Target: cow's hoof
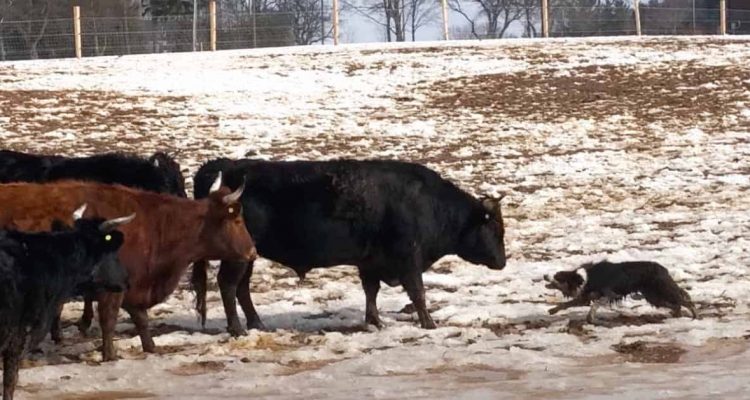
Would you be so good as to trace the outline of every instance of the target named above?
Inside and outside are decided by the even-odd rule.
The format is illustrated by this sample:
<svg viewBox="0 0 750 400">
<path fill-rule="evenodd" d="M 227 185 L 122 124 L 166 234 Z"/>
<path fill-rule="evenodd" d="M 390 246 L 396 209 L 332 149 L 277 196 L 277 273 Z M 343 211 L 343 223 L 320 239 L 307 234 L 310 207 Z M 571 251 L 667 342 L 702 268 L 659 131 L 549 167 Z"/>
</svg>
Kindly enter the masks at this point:
<svg viewBox="0 0 750 400">
<path fill-rule="evenodd" d="M 53 334 L 51 335 L 51 339 L 54 343 L 56 345 L 60 345 L 63 341 L 62 334 L 61 336 L 58 332 L 57 334 Z"/>
<path fill-rule="evenodd" d="M 430 319 L 431 320 L 424 321 L 421 323 L 421 327 L 424 329 L 432 330 L 437 328 L 435 322 Z"/>
<path fill-rule="evenodd" d="M 156 353 L 156 348 L 155 344 L 152 339 L 151 341 L 144 343 L 142 343 L 142 347 L 144 352 L 147 353 Z"/>
<path fill-rule="evenodd" d="M 77 326 L 81 337 L 86 338 L 90 337 L 90 324 L 79 323 Z"/>
<path fill-rule="evenodd" d="M 248 330 L 257 329 L 255 330 L 264 331 L 268 331 L 268 329 L 259 319 L 251 321 L 248 321 L 247 326 Z"/>
<path fill-rule="evenodd" d="M 227 332 L 233 337 L 237 337 L 246 336 L 248 332 L 244 329 L 240 327 L 233 327 L 229 326 L 228 328 L 227 326 Z"/>
<path fill-rule="evenodd" d="M 365 328 L 369 325 L 371 325 L 378 329 L 380 329 L 384 328 L 384 324 L 382 322 L 378 317 L 373 317 L 369 316 L 365 318 Z"/>
<path fill-rule="evenodd" d="M 414 307 L 413 303 L 410 303 L 406 305 L 399 311 L 399 313 L 408 314 L 412 314 L 417 312 L 416 308 Z"/>
<path fill-rule="evenodd" d="M 111 351 L 103 351 L 102 356 L 102 361 L 105 362 L 117 361 L 118 359 L 116 352 L 113 348 Z"/>
</svg>

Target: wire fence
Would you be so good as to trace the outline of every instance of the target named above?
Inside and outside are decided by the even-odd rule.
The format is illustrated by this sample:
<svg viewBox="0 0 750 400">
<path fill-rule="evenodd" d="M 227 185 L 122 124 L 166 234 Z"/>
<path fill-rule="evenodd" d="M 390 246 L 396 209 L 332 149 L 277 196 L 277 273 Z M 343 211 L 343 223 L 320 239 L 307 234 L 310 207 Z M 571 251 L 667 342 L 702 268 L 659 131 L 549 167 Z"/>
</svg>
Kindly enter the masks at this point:
<svg viewBox="0 0 750 400">
<path fill-rule="evenodd" d="M 552 37 L 634 35 L 640 33 L 647 35 L 721 34 L 720 0 L 653 0 L 639 5 L 640 27 L 636 24 L 635 10 L 629 0 L 496 0 L 482 3 L 505 7 L 501 13 L 488 12 L 478 5 L 479 0 L 446 0 L 448 20 L 444 26 L 439 2 L 420 0 L 389 0 L 372 4 L 360 3 L 356 6 L 349 0 L 341 0 L 344 6 L 339 11 L 341 22 L 341 42 L 432 40 L 444 38 L 447 26 L 449 39 L 486 39 L 506 37 L 538 37 L 544 35 L 542 4 L 548 4 L 548 35 Z M 126 16 L 89 16 L 83 7 L 80 22 L 81 56 L 95 56 L 212 50 L 333 43 L 333 4 L 328 0 L 294 0 L 306 7 L 292 7 L 285 11 L 254 12 L 219 9 L 214 16 L 213 36 L 209 8 L 199 10 L 194 21 L 193 14 L 157 17 L 145 16 L 139 9 Z M 76 57 L 75 22 L 74 18 L 52 18 L 48 16 L 24 19 L 2 7 L 4 3 L 0 1 L 0 60 Z M 750 34 L 750 0 L 728 0 L 729 4 L 726 12 L 726 32 L 730 34 Z M 384 8 L 383 4 L 395 4 L 396 9 Z"/>
</svg>

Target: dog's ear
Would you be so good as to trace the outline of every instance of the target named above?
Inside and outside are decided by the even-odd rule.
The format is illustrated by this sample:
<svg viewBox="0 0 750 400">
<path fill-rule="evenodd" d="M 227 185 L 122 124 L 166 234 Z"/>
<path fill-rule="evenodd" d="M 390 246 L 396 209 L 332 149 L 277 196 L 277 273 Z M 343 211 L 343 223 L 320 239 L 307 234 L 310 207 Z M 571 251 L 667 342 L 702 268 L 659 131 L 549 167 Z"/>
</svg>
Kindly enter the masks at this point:
<svg viewBox="0 0 750 400">
<path fill-rule="evenodd" d="M 580 287 L 580 286 L 584 284 L 584 279 L 578 272 L 574 272 L 571 277 L 570 284 L 576 289 Z"/>
</svg>

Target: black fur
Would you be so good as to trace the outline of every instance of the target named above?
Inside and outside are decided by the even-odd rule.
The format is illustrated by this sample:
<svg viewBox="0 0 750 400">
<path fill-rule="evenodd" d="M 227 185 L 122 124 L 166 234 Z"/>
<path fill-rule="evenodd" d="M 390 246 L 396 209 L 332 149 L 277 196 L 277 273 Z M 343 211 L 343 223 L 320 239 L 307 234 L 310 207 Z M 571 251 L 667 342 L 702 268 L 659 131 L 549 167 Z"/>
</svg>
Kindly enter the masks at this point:
<svg viewBox="0 0 750 400">
<path fill-rule="evenodd" d="M 74 229 L 58 232 L 28 234 L 15 231 L 0 231 L 0 349 L 3 359 L 3 400 L 12 399 L 18 373 L 18 364 L 25 351 L 39 343 L 49 330 L 58 312 L 58 306 L 83 288 L 99 287 L 121 292 L 127 288 L 127 274 L 117 258 L 117 252 L 123 242 L 123 235 L 119 231 L 99 232 L 100 219 L 83 219 L 76 222 Z"/>
<path fill-rule="evenodd" d="M 551 314 L 570 307 L 589 305 L 592 301 L 613 303 L 622 300 L 625 296 L 638 294 L 644 297 L 653 307 L 663 307 L 671 309 L 674 316 L 680 316 L 680 311 L 683 306 L 689 309 L 694 319 L 698 315 L 688 293 L 676 284 L 665 267 L 657 263 L 644 261 L 613 263 L 605 260 L 597 263 L 588 263 L 573 271 L 565 271 L 557 272 L 552 279 L 545 277 L 549 283 L 545 287 L 559 290 L 567 297 L 574 297 L 574 299 L 550 309 Z M 587 277 L 584 285 L 584 279 L 577 271 L 581 269 L 585 269 Z M 593 307 L 588 319 L 594 320 L 595 309 Z"/>
<path fill-rule="evenodd" d="M 170 157 L 164 153 L 159 152 L 147 159 L 116 153 L 110 153 L 85 157 L 71 157 L 36 155 L 4 150 L 0 150 L 0 183 L 19 182 L 47 182 L 65 179 L 70 179 L 108 183 L 113 183 L 144 190 L 187 197 L 179 165 Z"/>
<path fill-rule="evenodd" d="M 423 327 L 431 328 L 435 325 L 426 310 L 421 273 L 444 255 L 457 254 L 468 261 L 501 270 L 506 262 L 503 240 L 504 230 L 500 209 L 489 209 L 481 202 L 424 166 L 396 161 L 366 161 L 344 160 L 317 162 L 277 162 L 219 159 L 203 165 L 194 178 L 196 198 L 206 197 L 218 173 L 222 171 L 225 185 L 236 189 L 243 181 L 247 184 L 242 199 L 245 221 L 261 256 L 292 267 L 302 278 L 311 268 L 353 264 L 358 267 L 367 298 L 366 321 L 380 326 L 375 302 L 381 281 L 391 285 L 403 285 L 415 305 Z M 238 334 L 243 332 L 235 312 L 234 297 L 238 298 L 248 320 L 248 327 L 262 327 L 247 290 L 253 266 L 223 263 L 219 273 L 219 282 L 231 333 Z M 198 295 L 199 311 L 205 287 L 205 263 L 194 265 L 194 282 Z"/>
</svg>

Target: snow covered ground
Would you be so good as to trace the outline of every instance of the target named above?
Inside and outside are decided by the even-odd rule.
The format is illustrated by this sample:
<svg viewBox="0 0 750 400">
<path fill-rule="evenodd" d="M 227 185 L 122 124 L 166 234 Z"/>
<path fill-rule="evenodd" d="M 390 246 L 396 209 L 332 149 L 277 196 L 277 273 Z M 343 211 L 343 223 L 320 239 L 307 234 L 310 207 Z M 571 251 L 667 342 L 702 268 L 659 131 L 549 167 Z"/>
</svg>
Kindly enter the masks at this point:
<svg viewBox="0 0 750 400">
<path fill-rule="evenodd" d="M 505 271 L 493 271 L 447 256 L 425 275 L 430 310 L 440 328 L 432 332 L 418 329 L 414 316 L 400 311 L 409 300 L 400 288 L 383 288 L 378 302 L 387 327 L 381 331 L 363 328 L 364 296 L 353 267 L 312 271 L 302 283 L 286 268 L 263 261 L 253 277 L 254 300 L 270 332 L 253 331 L 241 339 L 228 338 L 218 292 L 209 292 L 209 326 L 203 332 L 191 307 L 192 293 L 183 289 L 149 313 L 160 354 L 143 355 L 131 323 L 121 314 L 118 345 L 123 360 L 101 364 L 95 339 L 81 339 L 73 327 L 66 329 L 66 343 L 60 350 L 47 345 L 47 358 L 30 361 L 21 374 L 20 399 L 233 398 L 507 398 L 612 399 L 617 398 L 744 399 L 748 390 L 750 322 L 750 253 L 750 37 L 661 37 L 463 42 L 272 49 L 0 64 L 0 147 L 52 153 L 79 154 L 116 150 L 147 154 L 157 150 L 173 151 L 189 176 L 206 160 L 219 156 L 279 159 L 390 158 L 423 162 L 473 193 L 505 193 L 506 245 L 511 258 Z M 663 263 L 697 303 L 702 320 L 668 318 L 668 313 L 632 299 L 600 314 L 609 327 L 584 324 L 586 309 L 572 309 L 551 317 L 545 311 L 562 297 L 543 287 L 542 274 L 605 258 L 613 260 L 651 259 Z M 65 317 L 71 322 L 80 315 L 80 303 L 67 306 Z"/>
</svg>

